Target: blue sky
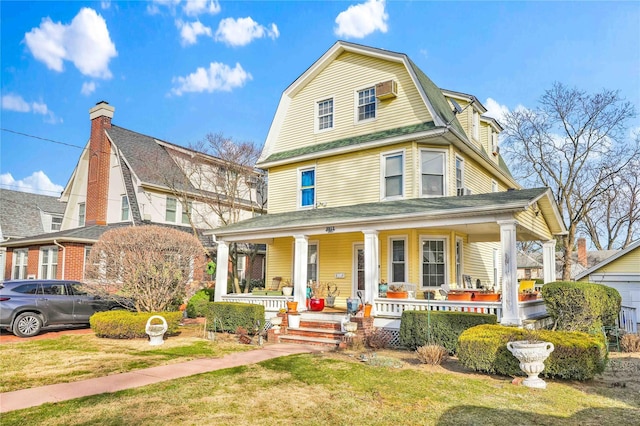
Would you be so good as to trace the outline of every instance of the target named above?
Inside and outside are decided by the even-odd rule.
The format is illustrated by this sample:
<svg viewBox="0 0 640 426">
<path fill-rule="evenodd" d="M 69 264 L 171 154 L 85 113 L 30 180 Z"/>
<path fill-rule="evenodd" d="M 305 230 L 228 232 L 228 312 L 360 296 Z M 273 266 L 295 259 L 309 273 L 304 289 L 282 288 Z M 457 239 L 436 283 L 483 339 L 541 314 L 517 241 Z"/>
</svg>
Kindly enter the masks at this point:
<svg viewBox="0 0 640 426">
<path fill-rule="evenodd" d="M 591 92 L 614 88 L 640 110 L 640 2 L 521 2 L 331 1 L 193 1 L 165 0 L 152 2 L 0 1 L 1 35 L 0 187 L 56 195 L 68 181 L 91 129 L 87 110 L 103 99 L 115 107 L 113 124 L 185 146 L 203 139 L 208 132 L 263 144 L 283 90 L 339 39 L 408 54 L 439 87 L 476 95 L 495 116 L 519 106 L 534 107 L 541 94 L 556 81 Z M 629 124 L 640 129 L 640 118 Z"/>
</svg>

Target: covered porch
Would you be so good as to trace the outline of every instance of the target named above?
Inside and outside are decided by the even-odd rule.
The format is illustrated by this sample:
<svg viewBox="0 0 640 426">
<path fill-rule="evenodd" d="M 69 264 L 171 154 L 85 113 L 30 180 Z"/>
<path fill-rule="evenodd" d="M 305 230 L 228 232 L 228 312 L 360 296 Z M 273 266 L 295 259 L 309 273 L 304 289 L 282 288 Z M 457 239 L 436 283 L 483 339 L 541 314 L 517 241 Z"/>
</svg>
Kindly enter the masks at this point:
<svg viewBox="0 0 640 426">
<path fill-rule="evenodd" d="M 336 307 L 346 307 L 346 299 L 360 294 L 364 302 L 371 305 L 376 325 L 394 327 L 405 310 L 453 310 L 496 314 L 501 324 L 520 325 L 527 319 L 543 316 L 545 311 L 542 300 L 519 302 L 516 257 L 516 241 L 542 241 L 544 253 L 544 283 L 555 281 L 555 235 L 566 232 L 549 190 L 541 188 L 464 196 L 406 200 L 329 208 L 314 209 L 261 216 L 214 231 L 218 246 L 218 265 L 228 264 L 230 242 L 267 243 L 267 280 L 276 275 L 290 276 L 294 287 L 293 299 L 298 302 L 298 310 L 306 310 L 307 285 L 310 279 L 339 284 L 341 293 Z M 500 302 L 452 301 L 440 296 L 433 300 L 422 298 L 422 291 L 431 290 L 444 294 L 452 290 L 470 289 L 463 279 L 465 275 L 470 277 L 472 289 L 477 287 L 476 282 L 501 294 Z M 243 294 L 227 294 L 227 286 L 216 285 L 216 300 L 264 304 L 269 318 L 286 306 L 286 297 Z M 395 284 L 408 284 L 415 289 L 403 299 L 380 297 L 379 284 L 382 280 Z M 228 275 L 226 268 L 218 268 L 216 278 L 217 283 L 227 283 Z"/>
</svg>

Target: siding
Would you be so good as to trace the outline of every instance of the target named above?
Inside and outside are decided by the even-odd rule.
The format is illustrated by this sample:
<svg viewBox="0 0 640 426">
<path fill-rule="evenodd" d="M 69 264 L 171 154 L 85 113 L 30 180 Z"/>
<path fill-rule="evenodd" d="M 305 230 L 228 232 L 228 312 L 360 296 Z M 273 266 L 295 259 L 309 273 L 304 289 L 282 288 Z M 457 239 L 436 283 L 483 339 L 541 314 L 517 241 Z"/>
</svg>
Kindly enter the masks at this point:
<svg viewBox="0 0 640 426">
<path fill-rule="evenodd" d="M 273 152 L 278 152 L 315 144 L 423 122 L 433 121 L 410 77 L 403 65 L 378 59 L 345 52 L 330 64 L 292 99 Z M 355 103 L 356 91 L 390 79 L 396 80 L 398 84 L 398 97 L 378 102 L 377 119 L 356 125 L 355 120 L 356 103 Z M 330 97 L 334 98 L 334 130 L 315 133 L 316 102 Z"/>
<path fill-rule="evenodd" d="M 493 274 L 493 248 L 500 250 L 500 243 L 492 242 L 465 243 L 463 253 L 464 264 L 463 269 L 463 274 L 471 276 L 472 284 L 475 286 L 476 279 L 480 279 L 482 286 L 491 285 L 498 286 L 501 284 L 502 270 L 502 264 L 498 261 L 498 277 L 499 283 L 494 283 Z"/>
<path fill-rule="evenodd" d="M 544 241 L 553 239 L 553 236 L 548 227 L 545 220 L 544 221 L 544 216 L 541 211 L 537 216 L 531 208 L 527 210 L 516 214 L 514 218 L 518 221 L 519 225 L 530 229 L 538 235 L 542 236 L 541 240 Z"/>
<path fill-rule="evenodd" d="M 640 274 L 640 246 L 630 252 L 594 271 L 593 274 L 612 273 L 621 273 Z"/>
</svg>

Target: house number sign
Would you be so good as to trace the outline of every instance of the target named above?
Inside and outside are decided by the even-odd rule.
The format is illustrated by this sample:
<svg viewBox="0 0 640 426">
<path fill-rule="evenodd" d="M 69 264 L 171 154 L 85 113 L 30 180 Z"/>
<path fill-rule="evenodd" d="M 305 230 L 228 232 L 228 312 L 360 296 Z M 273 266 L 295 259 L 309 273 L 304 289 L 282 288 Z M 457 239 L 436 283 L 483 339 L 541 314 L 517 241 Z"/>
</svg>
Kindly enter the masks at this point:
<svg viewBox="0 0 640 426">
<path fill-rule="evenodd" d="M 325 230 L 326 230 L 327 233 L 331 233 L 335 231 L 335 226 L 327 226 Z"/>
</svg>

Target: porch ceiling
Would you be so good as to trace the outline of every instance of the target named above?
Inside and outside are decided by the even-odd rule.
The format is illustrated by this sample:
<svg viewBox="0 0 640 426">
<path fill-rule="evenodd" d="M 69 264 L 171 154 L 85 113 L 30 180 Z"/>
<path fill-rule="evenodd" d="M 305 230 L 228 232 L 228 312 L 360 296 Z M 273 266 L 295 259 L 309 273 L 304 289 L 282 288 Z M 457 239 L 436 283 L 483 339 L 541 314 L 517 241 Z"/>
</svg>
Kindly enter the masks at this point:
<svg viewBox="0 0 640 426">
<path fill-rule="evenodd" d="M 454 197 L 422 198 L 388 202 L 370 203 L 339 207 L 302 210 L 261 216 L 210 231 L 216 238 L 227 241 L 243 241 L 266 242 L 273 238 L 302 234 L 313 235 L 332 233 L 359 232 L 363 230 L 391 230 L 395 229 L 444 227 L 469 235 L 471 241 L 500 241 L 500 229 L 498 221 L 513 219 L 514 215 L 532 207 L 536 202 L 542 206 L 543 210 L 551 212 L 545 218 L 548 227 L 554 235 L 566 231 L 554 206 L 550 191 L 546 187 Z M 537 240 L 545 239 L 531 228 L 519 223 L 517 230 L 519 240 Z"/>
</svg>

